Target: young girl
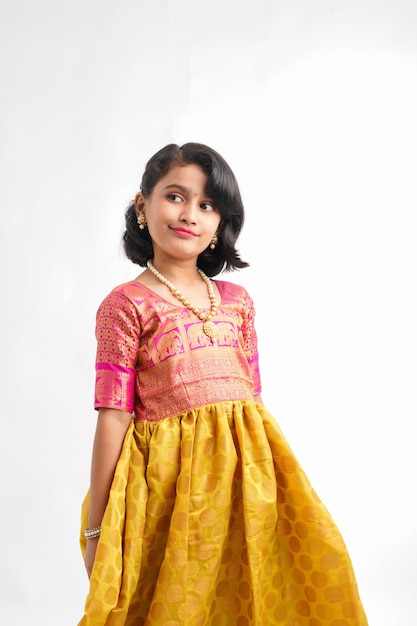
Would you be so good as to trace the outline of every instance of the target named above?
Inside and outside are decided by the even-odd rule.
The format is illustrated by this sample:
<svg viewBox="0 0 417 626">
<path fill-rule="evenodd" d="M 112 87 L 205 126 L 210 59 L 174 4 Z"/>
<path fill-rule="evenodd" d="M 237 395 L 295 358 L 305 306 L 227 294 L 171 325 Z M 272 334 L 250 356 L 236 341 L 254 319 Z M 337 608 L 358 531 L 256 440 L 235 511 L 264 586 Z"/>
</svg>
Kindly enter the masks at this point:
<svg viewBox="0 0 417 626">
<path fill-rule="evenodd" d="M 97 348 L 95 402 L 98 418 L 93 451 L 90 489 L 83 505 L 81 544 L 91 585 L 80 626 L 366 626 L 367 622 L 358 594 L 351 562 L 337 527 L 309 483 L 275 421 L 262 404 L 253 303 L 245 288 L 229 282 L 210 279 L 220 271 L 246 267 L 234 247 L 243 223 L 244 212 L 237 182 L 227 162 L 210 147 L 190 142 L 181 147 L 171 144 L 158 151 L 147 163 L 140 190 L 126 213 L 125 250 L 129 259 L 146 269 L 134 280 L 116 287 L 103 301 L 97 313 Z"/>
</svg>

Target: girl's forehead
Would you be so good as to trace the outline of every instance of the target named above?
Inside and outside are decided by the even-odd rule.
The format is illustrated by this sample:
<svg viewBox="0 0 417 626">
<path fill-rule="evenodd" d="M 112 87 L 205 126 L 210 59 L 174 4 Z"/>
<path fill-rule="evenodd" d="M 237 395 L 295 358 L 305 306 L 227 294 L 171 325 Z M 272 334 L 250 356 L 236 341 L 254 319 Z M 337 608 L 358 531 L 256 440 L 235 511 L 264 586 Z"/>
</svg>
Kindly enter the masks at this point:
<svg viewBox="0 0 417 626">
<path fill-rule="evenodd" d="M 192 164 L 187 164 L 185 165 L 173 165 L 170 169 L 158 182 L 158 186 L 164 187 L 168 185 L 173 185 L 177 184 L 181 186 L 189 188 L 191 192 L 196 194 L 203 189 L 205 189 L 208 179 L 207 175 L 198 165 Z"/>
</svg>

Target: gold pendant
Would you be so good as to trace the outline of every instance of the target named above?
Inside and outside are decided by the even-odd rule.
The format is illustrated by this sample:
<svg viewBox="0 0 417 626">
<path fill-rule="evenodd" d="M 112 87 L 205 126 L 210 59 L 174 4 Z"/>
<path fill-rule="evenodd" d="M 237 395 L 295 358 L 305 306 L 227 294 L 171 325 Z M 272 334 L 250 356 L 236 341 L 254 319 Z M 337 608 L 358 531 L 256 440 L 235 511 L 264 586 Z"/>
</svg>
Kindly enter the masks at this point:
<svg viewBox="0 0 417 626">
<path fill-rule="evenodd" d="M 210 319 L 203 324 L 203 331 L 209 338 L 213 339 L 217 337 L 217 330 L 215 325 Z"/>
</svg>

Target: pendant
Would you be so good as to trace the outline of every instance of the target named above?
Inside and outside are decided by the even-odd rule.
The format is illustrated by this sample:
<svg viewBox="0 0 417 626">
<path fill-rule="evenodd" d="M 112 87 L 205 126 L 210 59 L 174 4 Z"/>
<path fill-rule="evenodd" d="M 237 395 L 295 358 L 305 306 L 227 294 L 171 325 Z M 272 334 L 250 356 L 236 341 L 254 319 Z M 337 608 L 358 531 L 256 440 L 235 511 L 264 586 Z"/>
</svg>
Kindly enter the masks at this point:
<svg viewBox="0 0 417 626">
<path fill-rule="evenodd" d="M 203 324 L 203 332 L 211 339 L 213 339 L 217 337 L 217 330 L 215 325 L 210 319 Z"/>
</svg>

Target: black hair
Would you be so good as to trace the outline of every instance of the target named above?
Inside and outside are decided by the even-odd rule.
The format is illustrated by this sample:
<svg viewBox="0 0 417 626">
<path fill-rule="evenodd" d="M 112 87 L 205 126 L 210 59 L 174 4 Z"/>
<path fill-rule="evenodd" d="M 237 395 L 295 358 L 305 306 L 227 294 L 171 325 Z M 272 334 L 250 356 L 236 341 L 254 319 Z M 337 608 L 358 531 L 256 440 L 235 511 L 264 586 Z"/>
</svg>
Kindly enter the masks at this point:
<svg viewBox="0 0 417 626">
<path fill-rule="evenodd" d="M 209 247 L 198 256 L 197 266 L 211 278 L 224 270 L 229 271 L 246 267 L 250 265 L 241 259 L 235 246 L 244 221 L 244 209 L 237 181 L 230 167 L 220 154 L 206 145 L 198 143 L 187 143 L 180 147 L 175 144 L 169 144 L 152 156 L 146 165 L 141 184 L 141 191 L 145 197 L 149 196 L 158 182 L 174 165 L 182 166 L 192 164 L 198 165 L 208 176 L 205 192 L 212 200 L 221 217 L 217 233 L 217 242 L 214 250 Z M 147 227 L 142 230 L 138 227 L 134 201 L 132 201 L 125 212 L 126 229 L 123 235 L 124 250 L 129 260 L 145 268 L 148 260 L 153 258 L 153 244 Z"/>
</svg>

